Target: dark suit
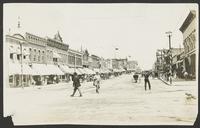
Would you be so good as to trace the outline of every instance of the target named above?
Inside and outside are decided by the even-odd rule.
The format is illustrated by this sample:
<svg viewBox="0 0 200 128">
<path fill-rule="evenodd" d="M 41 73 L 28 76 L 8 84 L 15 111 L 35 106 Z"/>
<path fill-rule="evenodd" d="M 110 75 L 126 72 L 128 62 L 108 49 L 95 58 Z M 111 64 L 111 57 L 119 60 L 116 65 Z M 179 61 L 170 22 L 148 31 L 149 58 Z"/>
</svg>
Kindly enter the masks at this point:
<svg viewBox="0 0 200 128">
<path fill-rule="evenodd" d="M 149 74 L 145 74 L 144 76 L 145 88 L 146 91 L 146 85 L 148 82 L 149 90 L 151 90 L 151 87 L 149 79 Z"/>
<path fill-rule="evenodd" d="M 76 76 L 72 76 L 73 85 L 74 89 L 73 94 L 70 96 L 74 96 L 76 92 L 76 90 L 78 90 L 81 97 L 82 95 L 82 94 L 79 87 L 81 86 L 80 81 L 80 79 L 78 75 L 74 75 Z"/>
</svg>

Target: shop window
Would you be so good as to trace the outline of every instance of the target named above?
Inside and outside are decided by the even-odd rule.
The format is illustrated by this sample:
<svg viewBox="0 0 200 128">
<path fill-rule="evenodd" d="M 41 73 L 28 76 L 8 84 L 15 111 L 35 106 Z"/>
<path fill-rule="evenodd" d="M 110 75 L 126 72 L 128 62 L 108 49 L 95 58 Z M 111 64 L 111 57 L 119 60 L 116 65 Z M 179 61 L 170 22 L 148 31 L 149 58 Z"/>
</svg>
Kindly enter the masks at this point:
<svg viewBox="0 0 200 128">
<path fill-rule="evenodd" d="M 24 54 L 23 59 L 26 59 L 26 56 Z"/>
<path fill-rule="evenodd" d="M 13 59 L 13 53 L 10 54 L 10 59 Z"/>
</svg>

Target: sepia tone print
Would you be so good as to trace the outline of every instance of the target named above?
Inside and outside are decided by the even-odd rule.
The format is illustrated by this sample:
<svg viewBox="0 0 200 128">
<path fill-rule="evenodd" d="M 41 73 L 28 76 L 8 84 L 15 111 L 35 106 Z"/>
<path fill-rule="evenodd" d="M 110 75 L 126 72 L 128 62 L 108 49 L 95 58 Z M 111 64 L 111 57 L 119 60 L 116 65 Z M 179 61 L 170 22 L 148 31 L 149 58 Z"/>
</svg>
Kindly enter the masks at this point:
<svg viewBox="0 0 200 128">
<path fill-rule="evenodd" d="M 4 5 L 3 29 L 4 35 L 4 117 L 11 116 L 14 125 L 63 124 L 116 125 L 193 125 L 197 117 L 198 107 L 198 40 L 198 6 L 195 4 L 22 4 L 8 4 Z"/>
</svg>

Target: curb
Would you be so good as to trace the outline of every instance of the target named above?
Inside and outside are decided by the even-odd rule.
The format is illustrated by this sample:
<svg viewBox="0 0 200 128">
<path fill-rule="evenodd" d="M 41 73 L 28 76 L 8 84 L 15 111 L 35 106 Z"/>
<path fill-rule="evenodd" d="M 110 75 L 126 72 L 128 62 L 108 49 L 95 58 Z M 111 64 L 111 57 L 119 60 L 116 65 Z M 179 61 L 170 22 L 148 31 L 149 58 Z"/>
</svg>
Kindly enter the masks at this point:
<svg viewBox="0 0 200 128">
<path fill-rule="evenodd" d="M 164 83 L 169 86 L 172 86 L 174 84 L 170 84 L 164 80 L 160 78 L 157 78 L 160 80 Z"/>
</svg>

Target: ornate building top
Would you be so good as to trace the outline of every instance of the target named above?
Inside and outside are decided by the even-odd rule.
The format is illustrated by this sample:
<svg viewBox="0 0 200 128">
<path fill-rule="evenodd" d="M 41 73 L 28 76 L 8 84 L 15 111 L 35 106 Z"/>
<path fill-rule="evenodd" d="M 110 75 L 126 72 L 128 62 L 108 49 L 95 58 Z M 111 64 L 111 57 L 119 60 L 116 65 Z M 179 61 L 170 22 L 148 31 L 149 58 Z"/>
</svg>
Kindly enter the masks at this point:
<svg viewBox="0 0 200 128">
<path fill-rule="evenodd" d="M 55 36 L 54 35 L 54 40 L 61 42 L 63 42 L 62 37 L 60 35 L 59 30 Z"/>
</svg>

